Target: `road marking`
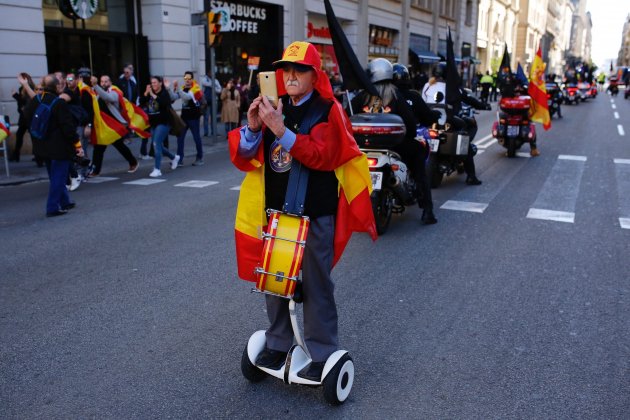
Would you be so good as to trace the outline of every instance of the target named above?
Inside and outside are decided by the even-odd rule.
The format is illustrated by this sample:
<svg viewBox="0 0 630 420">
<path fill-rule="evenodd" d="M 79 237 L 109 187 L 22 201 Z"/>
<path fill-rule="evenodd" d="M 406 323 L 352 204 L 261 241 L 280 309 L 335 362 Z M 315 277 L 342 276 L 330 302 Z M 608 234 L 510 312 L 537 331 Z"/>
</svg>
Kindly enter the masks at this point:
<svg viewBox="0 0 630 420">
<path fill-rule="evenodd" d="M 196 180 L 192 180 L 182 183 L 173 185 L 176 187 L 185 187 L 198 188 L 202 188 L 217 184 L 219 183 L 216 181 L 206 181 Z"/>
<path fill-rule="evenodd" d="M 530 208 L 526 217 L 531 219 L 548 220 L 561 222 L 574 223 L 575 212 L 568 212 L 551 210 L 532 208 Z"/>
<path fill-rule="evenodd" d="M 504 158 L 502 159 L 497 159 L 494 164 L 483 172 L 482 177 L 490 180 L 478 186 L 470 186 L 463 189 L 450 200 L 444 203 L 441 207 L 443 209 L 475 212 L 480 213 L 484 212 L 491 202 L 523 167 L 530 160 L 526 159 L 512 159 Z"/>
<path fill-rule="evenodd" d="M 625 134 L 625 132 L 623 126 L 620 124 L 617 125 L 618 132 L 620 136 L 624 136 Z"/>
<path fill-rule="evenodd" d="M 531 158 L 531 154 L 529 153 L 521 152 L 517 152 L 516 155 L 517 156 L 525 158 Z"/>
<path fill-rule="evenodd" d="M 612 109 L 616 109 L 616 105 L 614 103 L 611 105 Z"/>
<path fill-rule="evenodd" d="M 147 186 L 167 181 L 163 179 L 143 178 L 140 179 L 128 182 L 124 182 L 123 184 L 132 185 L 136 185 Z"/>
<path fill-rule="evenodd" d="M 619 217 L 619 223 L 622 229 L 630 229 L 630 194 L 627 193 L 630 191 L 630 159 L 614 159 L 617 189 Z"/>
<path fill-rule="evenodd" d="M 97 177 L 89 178 L 83 182 L 98 184 L 101 183 L 112 181 L 119 179 L 120 178 L 114 177 L 99 176 Z"/>
<path fill-rule="evenodd" d="M 479 155 L 484 153 L 485 151 L 485 149 L 478 149 L 476 155 Z"/>
<path fill-rule="evenodd" d="M 610 98 L 611 105 L 612 104 L 616 103 L 615 102 L 613 98 Z"/>
<path fill-rule="evenodd" d="M 487 136 L 481 138 L 474 141 L 473 140 L 473 144 L 477 145 L 477 147 L 486 147 L 482 145 L 484 142 L 491 139 L 492 137 L 493 139 L 492 134 L 488 134 Z"/>
<path fill-rule="evenodd" d="M 566 155 L 560 155 L 559 154 L 558 159 L 563 160 L 584 161 L 585 161 L 588 159 L 584 156 Z"/>
<path fill-rule="evenodd" d="M 574 223 L 575 217 L 575 209 L 580 187 L 581 180 L 587 160 L 585 156 L 560 155 L 552 168 L 551 172 L 545 181 L 534 203 L 531 205 L 526 217 L 532 219 L 548 220 L 561 222 Z"/>
<path fill-rule="evenodd" d="M 619 119 L 620 117 L 619 118 L 619 113 L 615 111 L 614 113 L 614 117 L 615 119 Z"/>
<path fill-rule="evenodd" d="M 234 187 L 230 188 L 230 190 L 236 191 L 240 191 L 241 187 L 239 186 Z"/>
<path fill-rule="evenodd" d="M 473 212 L 478 213 L 483 213 L 488 206 L 488 203 L 481 203 L 461 201 L 452 200 L 448 200 L 439 208 L 443 209 L 461 211 Z"/>
</svg>

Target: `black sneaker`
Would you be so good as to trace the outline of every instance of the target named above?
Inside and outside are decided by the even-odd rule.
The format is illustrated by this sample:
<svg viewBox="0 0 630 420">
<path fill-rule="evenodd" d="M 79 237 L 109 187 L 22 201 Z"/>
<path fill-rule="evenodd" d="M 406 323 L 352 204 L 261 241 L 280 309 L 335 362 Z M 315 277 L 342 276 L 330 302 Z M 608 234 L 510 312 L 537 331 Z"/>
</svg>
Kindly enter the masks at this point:
<svg viewBox="0 0 630 420">
<path fill-rule="evenodd" d="M 482 183 L 481 179 L 480 181 L 476 176 L 471 176 L 467 177 L 466 181 L 465 181 L 467 185 L 481 185 Z"/>
<path fill-rule="evenodd" d="M 285 363 L 287 355 L 287 352 L 278 351 L 270 349 L 265 347 L 256 359 L 256 366 L 267 368 L 274 370 L 280 369 Z"/>
<path fill-rule="evenodd" d="M 312 362 L 304 368 L 300 371 L 296 374 L 301 378 L 317 382 L 320 382 L 322 374 L 325 364 L 325 362 Z"/>
</svg>

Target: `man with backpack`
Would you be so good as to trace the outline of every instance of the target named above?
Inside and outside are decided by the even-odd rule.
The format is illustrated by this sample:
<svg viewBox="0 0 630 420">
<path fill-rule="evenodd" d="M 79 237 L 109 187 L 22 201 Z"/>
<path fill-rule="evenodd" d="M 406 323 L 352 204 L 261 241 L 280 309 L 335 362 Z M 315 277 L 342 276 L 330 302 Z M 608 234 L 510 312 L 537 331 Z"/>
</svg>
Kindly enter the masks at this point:
<svg viewBox="0 0 630 420">
<path fill-rule="evenodd" d="M 66 187 L 66 181 L 72 161 L 75 155 L 82 155 L 83 151 L 77 138 L 76 125 L 67 103 L 58 97 L 59 80 L 52 73 L 42 79 L 43 92 L 35 97 L 28 105 L 25 111 L 25 116 L 29 126 L 35 154 L 44 158 L 46 165 L 50 182 L 46 211 L 46 216 L 51 217 L 63 215 L 76 206 L 70 198 Z"/>
</svg>

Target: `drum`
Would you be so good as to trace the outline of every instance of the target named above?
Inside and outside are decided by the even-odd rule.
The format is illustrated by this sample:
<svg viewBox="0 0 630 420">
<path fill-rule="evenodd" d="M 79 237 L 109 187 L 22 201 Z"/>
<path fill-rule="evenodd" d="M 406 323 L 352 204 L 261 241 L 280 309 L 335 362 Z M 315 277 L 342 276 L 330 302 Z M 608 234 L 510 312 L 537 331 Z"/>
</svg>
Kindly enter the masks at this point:
<svg viewBox="0 0 630 420">
<path fill-rule="evenodd" d="M 256 289 L 261 292 L 289 298 L 293 297 L 298 279 L 299 271 L 301 267 L 309 224 L 309 218 L 291 215 L 274 210 L 269 210 L 270 215 L 267 230 L 263 234 L 264 243 L 260 266 L 255 269 L 257 277 Z"/>
</svg>

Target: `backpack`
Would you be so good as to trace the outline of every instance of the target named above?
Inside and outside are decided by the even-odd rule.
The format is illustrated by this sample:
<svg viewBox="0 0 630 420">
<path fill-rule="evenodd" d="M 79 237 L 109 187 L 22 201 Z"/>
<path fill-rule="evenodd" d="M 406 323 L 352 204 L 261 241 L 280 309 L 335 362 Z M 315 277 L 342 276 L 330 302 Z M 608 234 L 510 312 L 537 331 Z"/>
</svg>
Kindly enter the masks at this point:
<svg viewBox="0 0 630 420">
<path fill-rule="evenodd" d="M 46 104 L 42 102 L 42 96 L 37 94 L 36 98 L 39 103 L 33 116 L 30 126 L 30 130 L 31 137 L 38 140 L 42 140 L 46 134 L 48 130 L 49 122 L 53 107 L 60 98 L 58 97 L 54 98 L 50 104 Z"/>
</svg>

